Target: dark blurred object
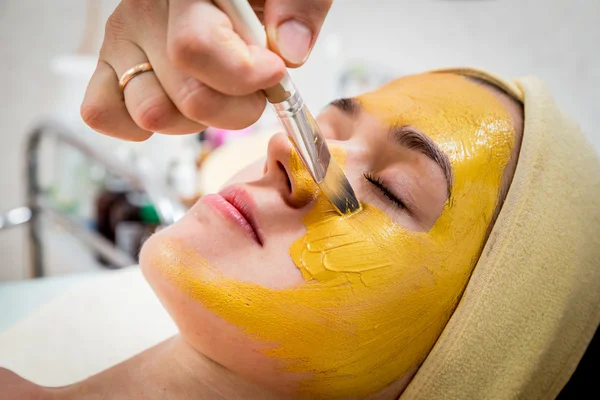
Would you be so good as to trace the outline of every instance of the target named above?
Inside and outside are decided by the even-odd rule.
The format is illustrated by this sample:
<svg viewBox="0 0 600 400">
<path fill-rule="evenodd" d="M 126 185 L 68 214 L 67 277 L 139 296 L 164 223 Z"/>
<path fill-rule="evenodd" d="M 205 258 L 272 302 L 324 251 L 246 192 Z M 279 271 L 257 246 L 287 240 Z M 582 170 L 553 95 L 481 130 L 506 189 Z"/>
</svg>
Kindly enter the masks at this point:
<svg viewBox="0 0 600 400">
<path fill-rule="evenodd" d="M 126 182 L 117 177 L 109 176 L 106 181 L 104 188 L 99 194 L 96 200 L 96 223 L 97 231 L 104 237 L 113 243 L 115 242 L 115 233 L 113 227 L 111 226 L 110 215 L 116 204 L 125 201 L 125 196 L 129 188 Z"/>
<path fill-rule="evenodd" d="M 598 380 L 600 377 L 600 338 L 599 333 L 600 329 L 597 329 L 595 334 L 586 351 L 579 363 L 577 368 L 572 376 L 558 396 L 556 400 L 563 400 L 600 399 L 600 389 L 598 385 Z"/>
<path fill-rule="evenodd" d="M 136 261 L 143 242 L 159 227 L 159 217 L 147 194 L 131 189 L 122 179 L 111 177 L 107 180 L 104 188 L 99 195 L 96 202 L 96 224 L 98 233 L 113 244 L 119 249 L 130 255 Z M 98 262 L 107 267 L 114 267 L 111 263 L 102 256 L 98 256 Z"/>
</svg>

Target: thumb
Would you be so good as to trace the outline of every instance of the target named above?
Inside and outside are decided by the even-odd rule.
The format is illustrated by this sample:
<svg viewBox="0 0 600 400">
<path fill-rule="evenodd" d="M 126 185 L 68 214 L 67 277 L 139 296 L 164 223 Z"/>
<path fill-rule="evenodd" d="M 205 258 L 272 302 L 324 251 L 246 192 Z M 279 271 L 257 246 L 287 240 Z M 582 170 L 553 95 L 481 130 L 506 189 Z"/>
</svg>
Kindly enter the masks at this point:
<svg viewBox="0 0 600 400">
<path fill-rule="evenodd" d="M 264 6 L 264 18 L 270 49 L 280 55 L 289 67 L 298 67 L 305 62 L 316 41 L 325 18 L 334 0 L 266 0 Z"/>
</svg>

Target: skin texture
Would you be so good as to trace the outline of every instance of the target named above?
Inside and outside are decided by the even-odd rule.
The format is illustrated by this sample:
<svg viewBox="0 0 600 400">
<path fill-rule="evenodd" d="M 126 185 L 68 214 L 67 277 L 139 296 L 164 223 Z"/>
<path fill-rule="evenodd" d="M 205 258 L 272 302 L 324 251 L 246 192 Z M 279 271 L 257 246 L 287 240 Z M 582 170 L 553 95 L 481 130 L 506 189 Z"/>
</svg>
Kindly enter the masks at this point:
<svg viewBox="0 0 600 400">
<path fill-rule="evenodd" d="M 449 74 L 427 74 L 402 78 L 356 100 L 361 106 L 345 113 L 334 107 L 325 111 L 317 120 L 362 202 L 363 210 L 349 217 L 339 217 L 311 183 L 284 136 L 275 136 L 271 142 L 265 168 L 249 167 L 238 179 L 251 181 L 236 187 L 248 195 L 261 246 L 230 221 L 221 217 L 208 203 L 198 202 L 183 220 L 151 238 L 142 251 L 142 266 L 146 277 L 178 325 L 184 339 L 200 353 L 269 390 L 289 396 L 313 398 L 364 398 L 380 391 L 415 370 L 430 350 L 458 301 L 484 243 L 499 200 L 505 169 L 515 150 L 514 110 L 506 107 L 506 99 L 465 78 Z M 391 144 L 390 128 L 425 134 L 443 153 L 452 170 L 450 175 L 414 146 Z M 392 203 L 381 190 L 365 179 L 364 172 L 376 176 L 406 205 L 403 209 Z"/>
<path fill-rule="evenodd" d="M 249 46 L 236 34 L 228 17 L 209 0 L 122 0 L 108 20 L 97 68 L 89 83 L 81 108 L 81 116 L 90 127 L 101 133 L 131 141 L 144 141 L 154 133 L 181 134 L 200 132 L 208 126 L 233 129 L 246 127 L 258 119 L 265 108 L 265 98 L 261 90 L 272 86 L 282 80 L 286 67 L 297 67 L 303 64 L 315 43 L 333 0 L 257 0 L 250 3 L 264 22 L 271 50 L 255 46 Z M 131 67 L 148 61 L 154 66 L 154 71 L 144 73 L 132 79 L 121 93 L 117 80 Z"/>
</svg>

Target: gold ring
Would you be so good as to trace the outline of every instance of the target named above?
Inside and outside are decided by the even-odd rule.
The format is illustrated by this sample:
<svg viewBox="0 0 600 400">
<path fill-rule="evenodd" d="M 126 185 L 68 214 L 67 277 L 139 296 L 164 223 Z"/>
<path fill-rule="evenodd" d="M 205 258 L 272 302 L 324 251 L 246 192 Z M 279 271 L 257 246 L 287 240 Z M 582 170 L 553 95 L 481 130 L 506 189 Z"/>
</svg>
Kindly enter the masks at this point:
<svg viewBox="0 0 600 400">
<path fill-rule="evenodd" d="M 129 69 L 123 74 L 119 80 L 119 85 L 122 92 L 125 88 L 129 81 L 138 75 L 149 71 L 153 71 L 153 68 L 149 61 L 144 63 L 138 64 Z"/>
</svg>

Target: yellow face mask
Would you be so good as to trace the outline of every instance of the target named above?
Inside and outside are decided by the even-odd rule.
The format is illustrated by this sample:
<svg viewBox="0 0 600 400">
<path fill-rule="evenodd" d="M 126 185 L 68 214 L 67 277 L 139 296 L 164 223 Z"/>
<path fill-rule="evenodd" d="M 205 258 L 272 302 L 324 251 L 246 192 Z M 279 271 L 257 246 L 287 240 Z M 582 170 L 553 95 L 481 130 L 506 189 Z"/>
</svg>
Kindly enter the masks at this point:
<svg viewBox="0 0 600 400">
<path fill-rule="evenodd" d="M 248 335 L 264 345 L 263 353 L 282 360 L 286 371 L 308 374 L 298 390 L 311 398 L 327 398 L 370 395 L 399 379 L 411 368 L 421 363 L 435 342 L 456 306 L 480 253 L 497 204 L 503 171 L 510 157 L 514 139 L 514 129 L 508 112 L 490 92 L 460 76 L 439 73 L 411 76 L 397 80 L 358 99 L 366 112 L 391 126 L 411 126 L 427 134 L 449 157 L 453 173 L 451 195 L 435 225 L 427 232 L 409 232 L 376 207 L 364 203 L 362 211 L 346 217 L 339 217 L 325 199 L 319 197 L 314 207 L 304 219 L 306 234 L 292 245 L 289 254 L 307 282 L 299 287 L 276 290 L 223 277 L 215 271 L 199 277 L 198 263 L 212 270 L 208 263 L 175 244 L 163 260 L 165 273 L 171 282 L 219 316 L 244 330 Z M 315 187 L 294 153 L 291 164 L 300 193 L 311 193 Z M 343 164 L 343 155 L 336 151 L 336 158 Z"/>
</svg>

